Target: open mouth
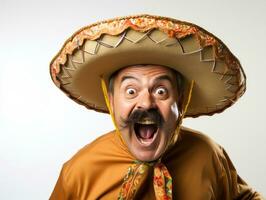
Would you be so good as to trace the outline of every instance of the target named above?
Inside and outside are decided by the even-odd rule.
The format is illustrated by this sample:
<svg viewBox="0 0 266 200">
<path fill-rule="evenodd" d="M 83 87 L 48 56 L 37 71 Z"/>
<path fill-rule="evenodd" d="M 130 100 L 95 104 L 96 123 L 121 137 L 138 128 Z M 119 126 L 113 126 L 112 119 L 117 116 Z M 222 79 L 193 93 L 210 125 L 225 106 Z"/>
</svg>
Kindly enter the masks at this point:
<svg viewBox="0 0 266 200">
<path fill-rule="evenodd" d="M 144 145 L 148 145 L 152 144 L 156 136 L 158 131 L 158 127 L 157 124 L 152 121 L 147 120 L 143 120 L 134 124 L 134 130 L 136 135 L 139 142 Z"/>
</svg>

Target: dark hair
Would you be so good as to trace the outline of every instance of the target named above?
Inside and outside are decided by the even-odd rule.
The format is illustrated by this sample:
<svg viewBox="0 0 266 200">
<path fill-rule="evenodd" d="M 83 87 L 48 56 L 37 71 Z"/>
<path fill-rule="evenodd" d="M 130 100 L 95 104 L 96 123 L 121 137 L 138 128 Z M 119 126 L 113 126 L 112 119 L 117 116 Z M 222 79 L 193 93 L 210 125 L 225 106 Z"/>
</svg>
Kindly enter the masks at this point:
<svg viewBox="0 0 266 200">
<path fill-rule="evenodd" d="M 108 93 L 109 93 L 113 94 L 114 92 L 114 82 L 115 78 L 120 70 L 115 71 L 113 74 L 112 73 L 109 79 L 108 89 Z"/>
</svg>

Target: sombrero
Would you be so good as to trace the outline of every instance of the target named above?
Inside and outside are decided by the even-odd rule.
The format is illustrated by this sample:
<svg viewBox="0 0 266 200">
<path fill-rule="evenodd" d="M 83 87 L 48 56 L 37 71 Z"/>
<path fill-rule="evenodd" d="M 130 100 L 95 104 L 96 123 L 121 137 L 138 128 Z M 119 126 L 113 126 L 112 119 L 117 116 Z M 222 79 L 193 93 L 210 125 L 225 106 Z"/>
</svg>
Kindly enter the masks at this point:
<svg viewBox="0 0 266 200">
<path fill-rule="evenodd" d="M 134 16 L 127 16 L 99 22 L 82 28 L 75 33 L 66 41 L 61 49 L 51 62 L 50 67 L 50 72 L 53 82 L 72 99 L 78 103 L 83 105 L 90 109 L 106 113 L 108 112 L 101 86 L 101 76 L 107 81 L 112 73 L 126 66 L 145 64 L 150 64 L 166 66 L 174 69 L 181 73 L 187 82 L 194 80 L 195 84 L 189 106 L 185 117 L 197 117 L 203 115 L 210 115 L 221 112 L 235 103 L 243 94 L 246 88 L 246 79 L 245 74 L 238 60 L 230 51 L 221 40 L 216 37 L 202 28 L 194 24 L 170 18 L 150 15 L 138 15 Z"/>
</svg>

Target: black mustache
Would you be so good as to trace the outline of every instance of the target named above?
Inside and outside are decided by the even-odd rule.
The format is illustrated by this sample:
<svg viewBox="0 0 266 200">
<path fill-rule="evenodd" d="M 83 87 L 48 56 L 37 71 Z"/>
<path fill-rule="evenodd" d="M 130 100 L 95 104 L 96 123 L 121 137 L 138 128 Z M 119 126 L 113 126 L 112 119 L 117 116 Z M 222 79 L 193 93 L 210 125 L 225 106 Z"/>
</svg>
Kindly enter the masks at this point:
<svg viewBox="0 0 266 200">
<path fill-rule="evenodd" d="M 140 110 L 141 109 L 137 110 L 136 110 L 130 114 L 128 118 L 124 120 L 125 119 L 122 119 L 123 123 L 123 127 L 124 127 L 128 126 L 133 125 L 138 122 L 145 118 L 148 118 L 154 122 L 155 122 L 158 127 L 161 127 L 164 122 L 164 120 L 161 113 L 160 113 L 158 109 Z"/>
</svg>

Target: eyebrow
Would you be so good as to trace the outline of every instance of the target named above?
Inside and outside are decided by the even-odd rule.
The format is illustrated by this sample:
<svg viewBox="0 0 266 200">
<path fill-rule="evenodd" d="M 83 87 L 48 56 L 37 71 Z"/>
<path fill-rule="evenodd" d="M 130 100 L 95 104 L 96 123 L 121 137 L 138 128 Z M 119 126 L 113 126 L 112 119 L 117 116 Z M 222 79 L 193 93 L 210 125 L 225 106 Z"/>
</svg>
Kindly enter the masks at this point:
<svg viewBox="0 0 266 200">
<path fill-rule="evenodd" d="M 121 80 L 121 83 L 126 80 L 129 79 L 133 79 L 138 80 L 136 77 L 127 75 L 125 76 L 123 76 Z"/>
<path fill-rule="evenodd" d="M 173 81 L 169 75 L 163 75 L 159 76 L 155 78 L 155 82 L 163 80 L 168 80 L 172 85 L 173 83 Z M 129 79 L 134 79 L 138 81 L 139 79 L 133 76 L 127 75 L 125 76 L 123 76 L 121 80 L 121 83 L 126 80 Z"/>
<path fill-rule="evenodd" d="M 157 81 L 164 80 L 168 80 L 172 85 L 173 83 L 173 82 L 172 78 L 168 75 L 162 75 L 158 77 L 154 80 Z"/>
</svg>

